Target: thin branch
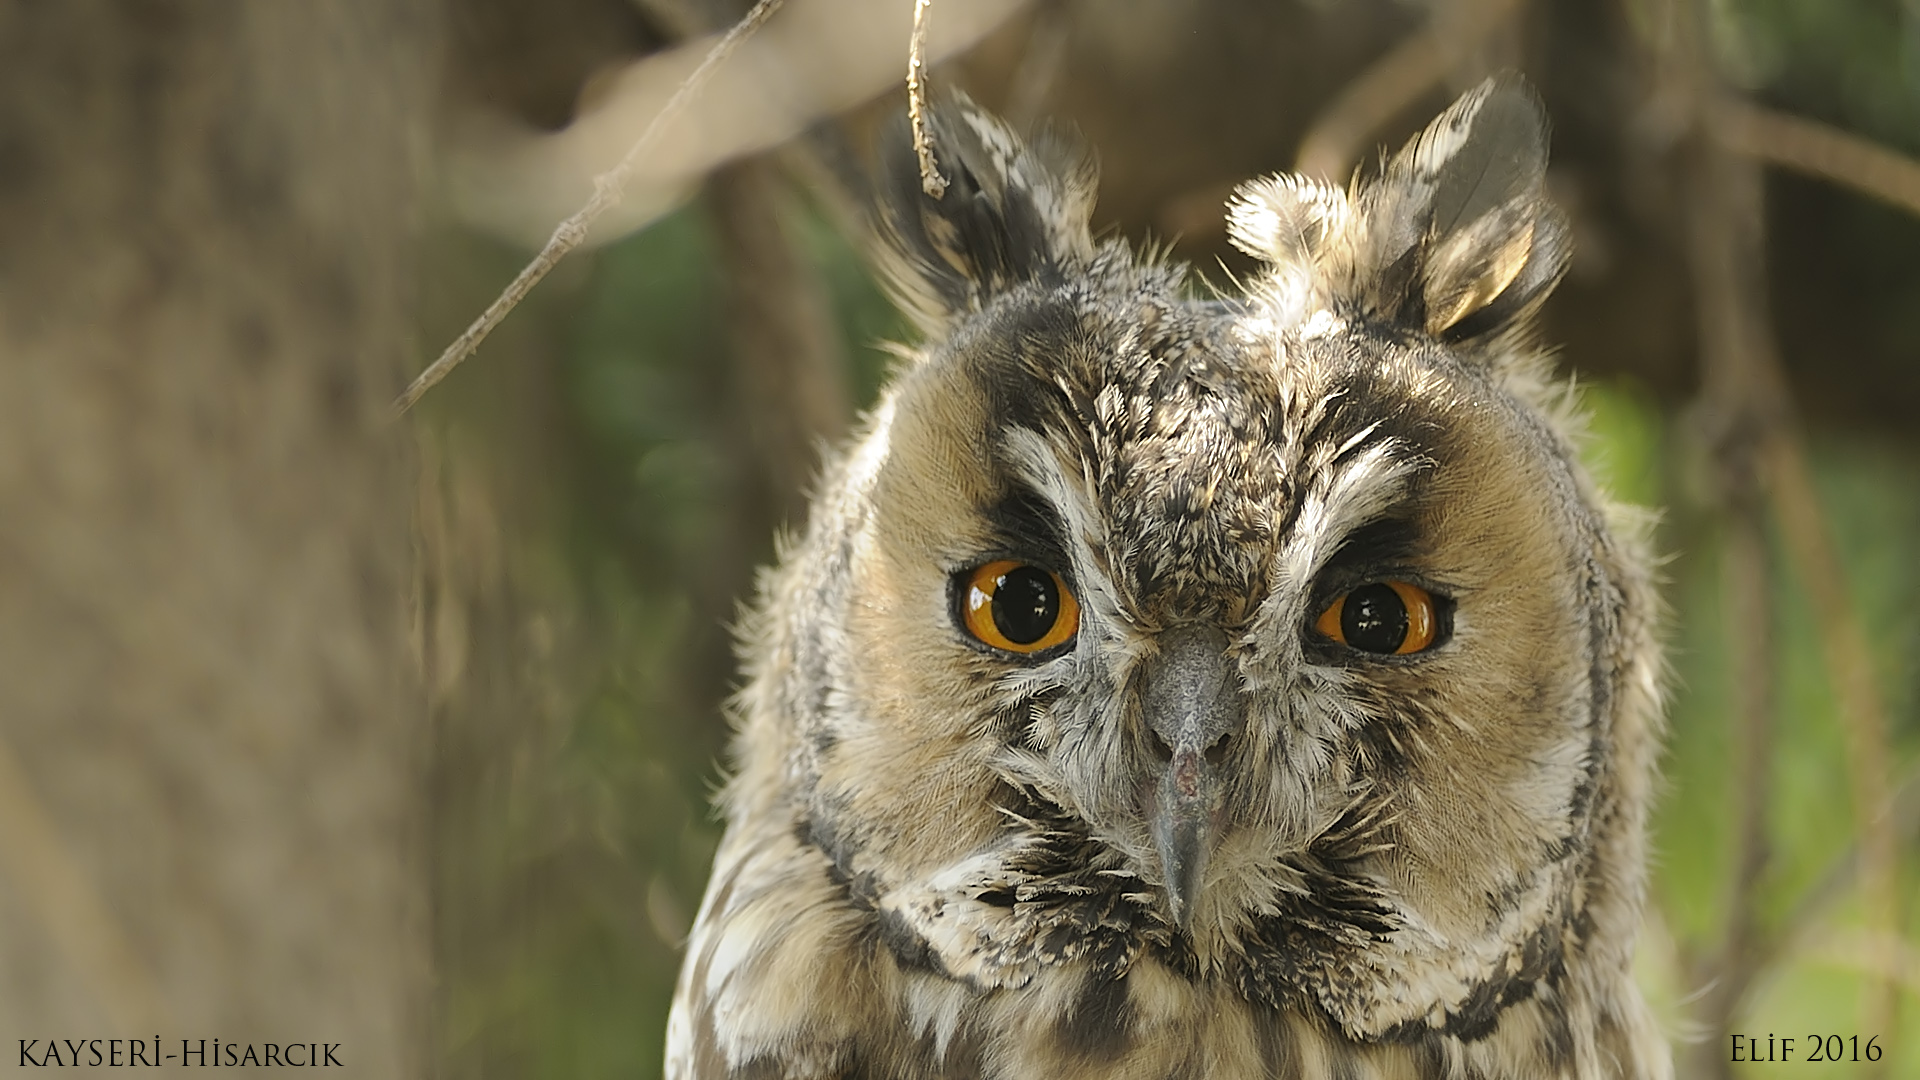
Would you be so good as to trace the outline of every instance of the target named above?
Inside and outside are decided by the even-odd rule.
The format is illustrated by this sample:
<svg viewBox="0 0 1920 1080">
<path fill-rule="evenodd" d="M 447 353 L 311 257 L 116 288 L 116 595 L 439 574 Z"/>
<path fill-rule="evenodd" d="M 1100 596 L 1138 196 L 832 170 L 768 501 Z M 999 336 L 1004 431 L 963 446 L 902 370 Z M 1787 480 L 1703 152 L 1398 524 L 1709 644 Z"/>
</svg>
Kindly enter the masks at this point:
<svg viewBox="0 0 1920 1080">
<path fill-rule="evenodd" d="M 932 0 L 915 0 L 913 26 L 910 42 L 907 81 L 909 118 L 912 131 L 912 140 L 918 161 L 923 191 L 932 198 L 941 199 L 948 185 L 939 171 L 925 123 L 926 104 L 923 77 L 926 30 L 926 15 Z"/>
<path fill-rule="evenodd" d="M 578 212 L 561 222 L 543 248 L 486 310 L 420 375 L 394 403 L 395 416 L 403 415 L 425 394 L 478 348 L 490 333 L 558 262 L 584 241 L 593 222 L 619 202 L 641 158 L 722 63 L 781 6 L 782 0 L 758 0 L 754 7 L 718 41 L 654 117 L 615 167 L 595 178 L 593 195 Z"/>
<path fill-rule="evenodd" d="M 1716 138 L 1730 150 L 1776 165 L 1802 172 L 1868 195 L 1920 216 L 1920 162 L 1874 141 L 1816 121 L 1763 108 L 1732 98 L 1718 105 L 1710 128 Z"/>
<path fill-rule="evenodd" d="M 1388 51 L 1347 84 L 1320 113 L 1299 144 L 1294 171 L 1335 181 L 1351 170 L 1379 129 L 1441 83 L 1469 50 L 1501 26 L 1523 6 L 1526 0 L 1482 0 L 1468 4 L 1457 25 L 1444 37 L 1431 24 Z"/>
</svg>

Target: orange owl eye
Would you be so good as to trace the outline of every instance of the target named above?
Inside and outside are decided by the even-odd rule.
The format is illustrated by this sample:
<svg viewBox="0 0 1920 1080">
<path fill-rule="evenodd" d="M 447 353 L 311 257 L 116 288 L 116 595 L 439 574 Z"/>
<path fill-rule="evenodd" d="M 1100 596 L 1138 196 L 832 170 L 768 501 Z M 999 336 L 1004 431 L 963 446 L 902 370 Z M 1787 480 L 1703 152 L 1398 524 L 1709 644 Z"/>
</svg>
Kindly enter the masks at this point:
<svg viewBox="0 0 1920 1080">
<path fill-rule="evenodd" d="M 1080 617 L 1077 603 L 1059 575 L 1033 565 L 1010 560 L 995 560 L 964 574 L 960 604 L 965 628 L 973 637 L 994 648 L 1021 654 L 1037 653 L 1070 640 L 1076 634 Z"/>
<path fill-rule="evenodd" d="M 1325 637 L 1359 651 L 1379 654 L 1406 655 L 1423 651 L 1433 644 L 1437 631 L 1436 604 L 1431 594 L 1421 587 L 1404 581 L 1390 580 L 1365 584 L 1335 599 L 1318 617 L 1313 627 Z"/>
</svg>

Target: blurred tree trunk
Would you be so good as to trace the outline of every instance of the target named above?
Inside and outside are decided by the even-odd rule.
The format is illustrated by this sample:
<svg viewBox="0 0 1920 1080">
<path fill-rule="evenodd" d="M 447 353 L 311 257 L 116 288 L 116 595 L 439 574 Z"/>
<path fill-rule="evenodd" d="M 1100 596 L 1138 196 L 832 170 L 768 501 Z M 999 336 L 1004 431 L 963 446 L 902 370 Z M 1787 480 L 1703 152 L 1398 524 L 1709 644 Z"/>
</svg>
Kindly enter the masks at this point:
<svg viewBox="0 0 1920 1080">
<path fill-rule="evenodd" d="M 428 968 L 420 790 L 427 731 L 408 629 L 412 479 L 406 429 L 385 420 L 408 351 L 412 192 L 431 86 L 433 26 L 425 0 L 354 0 L 330 4 L 70 3 L 0 5 L 0 1011 L 7 1038 L 145 1038 L 176 1054 L 182 1040 L 339 1044 L 334 1057 L 364 1076 L 415 1076 L 427 1071 Z"/>
</svg>

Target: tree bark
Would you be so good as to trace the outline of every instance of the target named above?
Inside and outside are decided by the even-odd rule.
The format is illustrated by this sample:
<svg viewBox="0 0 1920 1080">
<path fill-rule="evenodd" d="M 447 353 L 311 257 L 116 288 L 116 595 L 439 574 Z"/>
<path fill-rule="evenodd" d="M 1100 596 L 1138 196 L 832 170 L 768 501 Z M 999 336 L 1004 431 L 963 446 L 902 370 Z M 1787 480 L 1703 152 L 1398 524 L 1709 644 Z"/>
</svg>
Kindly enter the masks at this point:
<svg viewBox="0 0 1920 1080">
<path fill-rule="evenodd" d="M 228 1044 L 334 1043 L 333 1057 L 361 1076 L 420 1076 L 429 1066 L 426 879 L 420 847 L 425 715 L 409 633 L 411 464 L 407 429 L 386 419 L 409 350 L 412 198 L 429 97 L 433 23 L 425 1 L 351 0 L 328 4 L 74 3 L 0 5 L 0 1012 L 8 1039 L 140 1039 L 170 1055 Z"/>
</svg>

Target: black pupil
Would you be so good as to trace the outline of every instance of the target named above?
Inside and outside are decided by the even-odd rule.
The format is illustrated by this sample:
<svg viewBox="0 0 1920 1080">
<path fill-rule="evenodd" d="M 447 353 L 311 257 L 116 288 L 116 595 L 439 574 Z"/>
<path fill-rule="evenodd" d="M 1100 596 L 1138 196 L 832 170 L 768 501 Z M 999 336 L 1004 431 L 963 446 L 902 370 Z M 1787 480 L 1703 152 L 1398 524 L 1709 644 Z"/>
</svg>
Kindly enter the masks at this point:
<svg viewBox="0 0 1920 1080">
<path fill-rule="evenodd" d="M 1058 618 L 1060 605 L 1058 590 L 1050 574 L 1033 566 L 1022 566 L 1006 573 L 993 594 L 992 615 L 996 628 L 1010 642 L 1025 645 L 1038 641 L 1052 630 Z"/>
<path fill-rule="evenodd" d="M 1372 583 L 1356 589 L 1347 595 L 1341 615 L 1341 629 L 1349 646 L 1364 651 L 1387 654 L 1395 653 L 1405 642 L 1409 629 L 1409 615 L 1401 598 L 1391 587 L 1383 583 Z"/>
</svg>

